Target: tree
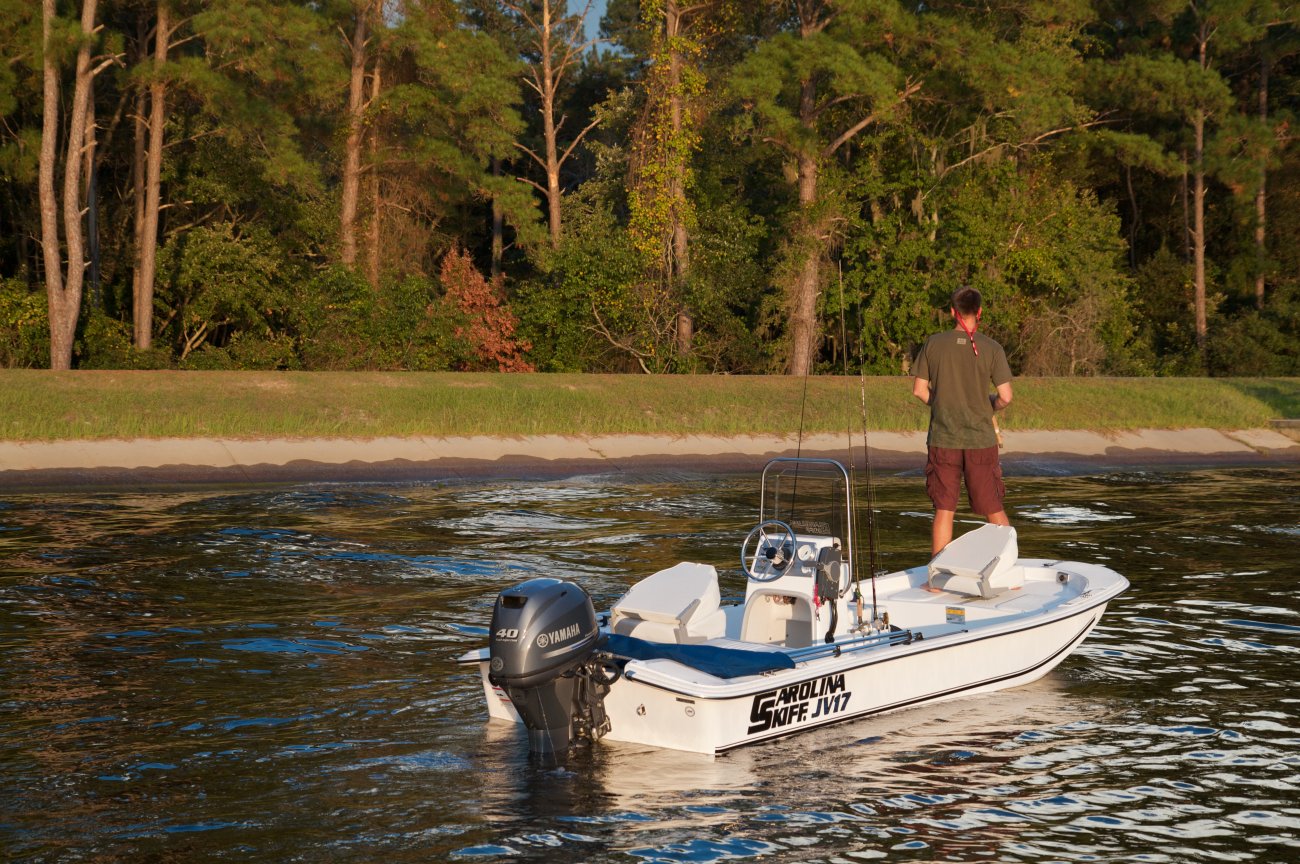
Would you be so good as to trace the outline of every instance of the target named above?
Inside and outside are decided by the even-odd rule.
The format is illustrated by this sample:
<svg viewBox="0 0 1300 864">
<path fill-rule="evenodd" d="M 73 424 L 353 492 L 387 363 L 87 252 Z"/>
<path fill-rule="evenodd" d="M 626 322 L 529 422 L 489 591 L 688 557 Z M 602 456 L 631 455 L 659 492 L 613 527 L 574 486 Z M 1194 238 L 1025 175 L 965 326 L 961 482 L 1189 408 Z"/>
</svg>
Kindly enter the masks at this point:
<svg viewBox="0 0 1300 864">
<path fill-rule="evenodd" d="M 362 167 L 362 154 L 365 138 L 365 114 L 377 91 L 380 72 L 371 45 L 381 24 L 378 19 L 382 4 L 379 0 L 351 0 L 351 35 L 344 35 L 350 66 L 346 115 L 346 139 L 344 145 L 340 214 L 340 260 L 348 267 L 354 266 L 357 254 L 356 225 L 360 194 Z M 367 74 L 374 77 L 373 91 L 368 97 Z M 375 64 L 373 70 L 367 73 L 371 63 Z"/>
<path fill-rule="evenodd" d="M 1114 54 L 1099 68 L 1098 103 L 1115 108 L 1116 129 L 1098 134 L 1095 138 L 1118 156 L 1125 166 L 1134 229 L 1138 220 L 1138 194 L 1132 190 L 1131 170 L 1135 167 L 1182 180 L 1183 219 L 1172 239 L 1174 248 L 1182 248 L 1191 270 L 1190 288 L 1195 348 L 1201 369 L 1208 369 L 1208 328 L 1214 313 L 1211 292 L 1211 259 L 1228 265 L 1233 254 L 1226 243 L 1228 226 L 1221 224 L 1216 248 L 1207 219 L 1210 210 L 1206 201 L 1213 191 L 1211 181 L 1235 186 L 1236 156 L 1224 156 L 1243 135 L 1243 115 L 1236 111 L 1229 81 L 1220 67 L 1222 60 L 1264 36 L 1268 0 L 1194 0 L 1188 4 L 1169 0 L 1144 6 L 1116 8 L 1117 36 L 1112 37 Z"/>
<path fill-rule="evenodd" d="M 92 67 L 92 53 L 96 40 L 96 0 L 83 0 L 79 24 L 68 44 L 76 46 L 72 101 L 67 124 L 63 163 L 62 221 L 67 263 L 65 272 L 59 233 L 59 197 L 55 190 L 55 176 L 58 166 L 58 150 L 61 139 L 59 122 L 60 60 L 62 25 L 57 16 L 55 0 L 42 0 L 43 121 L 38 175 L 42 241 L 50 325 L 50 363 L 52 369 L 70 370 L 74 338 L 81 309 L 82 290 L 86 268 L 83 219 L 85 165 L 92 154 L 87 148 L 88 129 L 93 129 L 93 87 L 95 76 L 116 58 L 98 59 Z"/>
<path fill-rule="evenodd" d="M 274 330 L 283 325 L 288 286 L 308 277 L 303 268 L 333 254 L 338 211 L 327 211 L 321 164 L 306 157 L 307 149 L 326 152 L 328 134 L 316 125 L 346 80 L 335 55 L 323 50 L 331 36 L 320 13 L 289 0 L 209 0 L 184 21 L 184 37 L 175 24 L 167 62 L 167 127 L 161 172 L 168 201 L 159 228 L 159 276 L 153 304 L 159 321 L 151 329 L 187 365 L 238 342 L 244 352 L 254 344 L 280 345 Z M 238 274 L 242 261 L 259 272 Z"/>
<path fill-rule="evenodd" d="M 1193 180 L 1191 241 L 1193 250 L 1195 329 L 1198 347 L 1204 355 L 1206 345 L 1207 329 L 1205 254 L 1206 249 L 1205 218 L 1206 169 L 1205 160 L 1205 146 L 1206 126 L 1214 114 L 1210 106 L 1196 103 L 1189 114 L 1193 132 L 1193 148 L 1191 166 Z M 1226 2 L 1208 2 L 1193 0 L 1188 6 L 1191 18 L 1192 36 L 1197 64 L 1203 74 L 1210 69 L 1209 45 L 1223 24 L 1234 23 L 1244 10 L 1244 3 L 1237 0 Z"/>
<path fill-rule="evenodd" d="M 383 88 L 374 89 L 365 120 L 372 133 L 372 163 L 365 168 L 387 193 L 373 218 L 383 219 L 385 261 L 399 274 L 417 273 L 432 277 L 454 238 L 464 237 L 485 222 L 483 210 L 495 204 L 524 244 L 538 241 L 535 198 L 521 183 L 492 172 L 493 163 L 510 155 L 523 125 L 518 113 L 519 91 L 514 68 L 493 38 L 468 25 L 457 5 L 446 0 L 407 0 L 382 34 Z"/>
<path fill-rule="evenodd" d="M 1292 146 L 1300 41 L 1296 5 L 1280 0 L 1069 0 L 1047 3 L 866 0 L 606 0 L 600 34 L 617 48 L 597 52 L 581 31 L 592 7 L 547 0 L 0 0 L 0 365 L 31 365 L 42 352 L 62 367 L 472 369 L 527 363 L 549 371 L 744 372 L 903 371 L 957 281 L 980 286 L 990 310 L 985 322 L 1022 373 L 1280 374 L 1294 367 L 1300 274 L 1300 163 Z"/>
<path fill-rule="evenodd" d="M 0 53 L 7 61 L 0 64 L 0 277 L 21 275 L 24 282 L 34 286 L 37 273 L 35 245 L 31 241 L 39 232 L 39 208 L 31 205 L 36 191 L 41 128 L 38 120 L 42 86 L 42 12 L 27 0 L 0 0 Z"/>
<path fill-rule="evenodd" d="M 541 153 L 519 142 L 514 145 L 533 160 L 545 175 L 545 186 L 522 177 L 542 194 L 546 202 L 547 222 L 551 247 L 558 247 L 562 234 L 562 191 L 561 172 L 577 147 L 599 121 L 594 118 L 565 145 L 560 144 L 560 135 L 568 118 L 564 113 L 557 118 L 562 87 L 579 66 L 582 56 L 595 42 L 584 38 L 584 25 L 592 5 L 589 0 L 578 15 L 564 15 L 565 0 L 536 0 L 526 4 L 502 1 L 502 5 L 516 20 L 516 26 L 522 33 L 527 64 L 523 82 L 536 94 L 543 131 Z"/>
<path fill-rule="evenodd" d="M 466 370 L 513 372 L 533 372 L 535 368 L 523 358 L 531 346 L 517 337 L 518 319 L 504 302 L 501 278 L 490 282 L 478 271 L 469 255 L 462 250 L 452 249 L 444 258 L 439 275 L 444 291 L 443 304 L 449 307 L 448 316 L 453 322 L 453 333 L 463 347 L 456 365 Z"/>
<path fill-rule="evenodd" d="M 1270 82 L 1274 67 L 1300 52 L 1300 37 L 1295 28 L 1300 21 L 1300 9 L 1290 4 L 1258 0 L 1239 12 L 1249 18 L 1246 22 L 1234 21 L 1227 52 L 1220 52 L 1219 61 L 1224 68 L 1224 78 L 1233 83 L 1237 103 L 1236 110 L 1224 118 L 1209 156 L 1210 166 L 1236 198 L 1253 198 L 1253 261 L 1249 267 L 1253 272 L 1253 301 L 1256 312 L 1264 310 L 1270 266 L 1268 247 L 1268 185 L 1270 169 L 1278 165 L 1278 155 L 1287 145 L 1289 118 L 1284 110 L 1276 119 L 1270 114 Z"/>
<path fill-rule="evenodd" d="M 818 183 L 825 165 L 865 131 L 883 123 L 897 108 L 921 89 L 921 83 L 897 64 L 895 46 L 914 25 L 898 4 L 885 0 L 857 0 L 834 3 L 823 0 L 796 0 L 790 28 L 759 46 L 734 72 L 730 87 L 753 118 L 755 139 L 778 148 L 793 164 L 799 209 L 791 226 L 785 308 L 790 343 L 786 371 L 795 376 L 809 373 L 820 338 L 817 309 L 822 263 L 829 251 L 836 217 Z"/>
<path fill-rule="evenodd" d="M 694 320 L 686 297 L 690 268 L 689 237 L 696 220 L 689 194 L 693 181 L 692 163 L 700 144 L 698 116 L 706 79 L 700 67 L 705 47 L 700 31 L 705 30 L 722 4 L 705 1 L 687 7 L 675 0 L 656 0 L 642 4 L 643 27 L 650 32 L 650 63 L 644 79 L 646 105 L 643 120 L 634 131 L 632 175 L 629 182 L 630 230 L 635 246 L 648 264 L 649 275 L 645 291 L 663 296 L 651 300 L 651 307 L 665 306 L 671 313 L 671 329 L 678 358 L 684 360 L 690 353 L 694 336 Z"/>
<path fill-rule="evenodd" d="M 149 117 L 144 121 L 144 89 L 137 102 L 136 139 L 136 161 L 137 177 L 142 168 L 144 177 L 136 181 L 136 193 L 138 197 L 136 234 L 138 241 L 133 287 L 134 344 L 137 350 L 146 351 L 151 348 L 153 335 L 153 313 L 161 200 L 161 175 L 167 115 L 166 106 L 166 65 L 173 29 L 169 0 L 158 0 L 156 7 L 155 29 L 155 46 L 148 90 Z M 147 145 L 141 138 L 147 129 Z"/>
</svg>

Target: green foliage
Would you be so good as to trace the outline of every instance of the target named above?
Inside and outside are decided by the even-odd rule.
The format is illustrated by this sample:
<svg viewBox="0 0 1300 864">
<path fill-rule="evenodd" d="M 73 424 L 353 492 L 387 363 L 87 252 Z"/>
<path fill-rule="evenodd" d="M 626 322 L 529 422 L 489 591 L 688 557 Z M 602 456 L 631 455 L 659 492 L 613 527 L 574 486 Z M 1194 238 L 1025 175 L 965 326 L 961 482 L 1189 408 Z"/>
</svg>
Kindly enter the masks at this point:
<svg viewBox="0 0 1300 864">
<path fill-rule="evenodd" d="M 181 368 L 193 370 L 294 370 L 300 368 L 295 344 L 286 334 L 273 334 L 262 336 L 250 335 L 243 330 L 235 334 L 225 346 L 217 347 L 208 343 L 186 357 Z"/>
<path fill-rule="evenodd" d="M 984 329 L 1004 344 L 1016 372 L 1033 375 L 1113 374 L 1140 371 L 1140 362 L 1133 353 L 1129 305 L 1129 280 L 1124 273 L 1118 221 L 1090 193 L 1067 184 L 1042 182 L 1045 176 L 1018 172 L 1004 164 L 968 174 L 963 182 L 945 191 L 934 206 L 939 218 L 926 227 L 897 212 L 868 226 L 846 246 L 845 257 L 855 265 L 845 277 L 851 298 L 861 298 L 862 362 L 874 374 L 906 372 L 917 348 L 928 334 L 949 325 L 948 297 L 960 283 L 979 288 L 985 299 Z"/>
<path fill-rule="evenodd" d="M 1295 282 L 1279 287 L 1265 311 L 1252 310 L 1232 319 L 1224 321 L 1214 330 L 1209 350 L 1212 374 L 1263 376 L 1300 376 L 1300 293 Z"/>
<path fill-rule="evenodd" d="M 516 297 L 521 336 L 532 345 L 531 357 L 538 370 L 547 372 L 610 371 L 618 368 L 616 338 L 630 339 L 640 350 L 649 340 L 636 336 L 635 311 L 638 307 L 638 290 L 643 274 L 641 259 L 607 203 L 570 197 L 565 204 L 565 236 L 558 250 L 540 259 L 539 275 L 521 284 Z"/>
<path fill-rule="evenodd" d="M 1135 276 L 1138 318 L 1141 323 L 1139 337 L 1148 347 L 1151 354 L 1156 357 L 1155 372 L 1167 375 L 1192 375 L 1205 373 L 1196 348 L 1192 302 L 1192 279 L 1190 265 L 1166 248 L 1162 248 L 1141 267 Z"/>
<path fill-rule="evenodd" d="M 173 354 L 168 347 L 156 345 L 147 351 L 137 351 L 133 346 L 130 326 L 93 308 L 84 318 L 75 350 L 78 368 L 87 369 L 136 369 L 153 370 L 170 368 Z"/>
<path fill-rule="evenodd" d="M 691 31 L 666 34 L 664 0 L 649 0 L 641 5 L 645 28 L 651 33 L 649 64 L 645 80 L 647 119 L 638 132 L 635 176 L 629 186 L 629 230 L 635 250 L 642 256 L 647 269 L 663 278 L 671 278 L 672 238 L 675 225 L 682 225 L 689 234 L 696 226 L 695 212 L 690 203 L 694 186 L 693 158 L 701 143 L 695 117 L 697 104 L 707 82 L 700 66 L 705 44 Z"/>
<path fill-rule="evenodd" d="M 423 276 L 384 279 L 378 289 L 373 289 L 358 275 L 342 267 L 330 267 L 303 283 L 295 295 L 293 323 L 298 335 L 303 368 L 345 371 L 369 369 L 398 370 L 450 370 L 457 347 L 453 345 L 452 324 L 440 302 L 436 282 Z"/>
<path fill-rule="evenodd" d="M 236 335 L 251 331 L 254 335 L 270 337 L 284 319 L 289 299 L 287 283 L 292 277 L 283 255 L 267 231 L 259 226 L 242 229 L 229 222 L 199 227 L 171 239 L 159 252 L 159 270 L 169 276 L 164 288 L 156 296 L 156 303 L 179 348 L 179 360 L 184 362 L 192 352 L 204 346 L 224 349 Z"/>
<path fill-rule="evenodd" d="M 6 59 L 0 66 L 0 120 L 21 113 L 25 99 L 35 101 L 38 95 L 40 62 L 40 16 L 38 7 L 27 0 L 0 0 L 0 55 Z M 0 178 L 10 182 L 31 182 L 36 173 L 36 156 L 39 149 L 39 130 L 9 121 L 0 126 Z"/>
<path fill-rule="evenodd" d="M 174 34 L 166 65 L 152 62 L 155 2 L 101 3 L 96 48 L 96 184 L 100 285 L 85 294 L 75 356 L 80 368 L 541 370 L 761 373 L 785 363 L 796 294 L 816 297 L 814 370 L 904 374 L 921 339 L 949 323 L 944 306 L 956 283 L 976 284 L 987 297 L 986 329 L 1005 344 L 1018 374 L 1296 374 L 1300 161 L 1293 140 L 1300 47 L 1295 9 L 1269 0 L 1054 0 L 993 4 L 859 0 L 678 3 L 682 28 L 670 38 L 664 0 L 610 0 L 602 27 L 619 47 L 571 66 L 561 86 L 562 142 L 598 116 L 601 120 L 564 164 L 564 242 L 552 251 L 518 153 L 536 144 L 536 104 L 520 70 L 533 56 L 498 0 L 385 0 L 367 41 L 358 234 L 364 260 L 373 210 L 378 213 L 380 273 L 371 281 L 336 265 L 352 33 L 359 6 L 352 0 L 172 0 Z M 36 183 L 41 131 L 41 10 L 28 0 L 0 0 L 0 366 L 43 366 L 49 361 L 45 301 Z M 135 224 L 137 100 L 154 83 L 165 84 L 167 109 L 153 350 L 143 354 L 130 347 Z M 1204 352 L 1195 337 L 1191 244 L 1196 176 L 1203 175 L 1209 334 Z M 63 68 L 63 126 L 79 29 L 74 4 L 60 3 L 51 46 Z M 501 258 L 489 251 L 494 204 L 509 225 Z M 675 342 L 680 312 L 694 325 L 690 351 Z M 686 227 L 689 253 L 679 261 L 672 230 Z M 1256 239 L 1258 192 L 1266 192 L 1262 247 Z M 489 280 L 479 272 L 490 259 L 505 271 Z M 1206 141 L 1198 160 L 1193 130 L 1202 125 Z"/>
<path fill-rule="evenodd" d="M 527 247 L 540 242 L 544 235 L 534 198 L 528 188 L 508 177 L 491 175 L 491 161 L 511 156 L 524 125 L 517 108 L 521 101 L 518 68 L 496 39 L 465 25 L 458 10 L 447 0 L 407 4 L 404 17 L 385 34 L 382 44 L 386 86 L 369 110 L 369 120 L 381 134 L 383 144 L 376 169 L 397 188 L 390 219 L 407 238 L 408 255 L 393 268 L 400 272 L 431 274 L 446 252 L 482 227 L 484 202 L 494 200 L 515 232 L 517 242 Z"/>
<path fill-rule="evenodd" d="M 1232 95 L 1222 77 L 1213 70 L 1202 70 L 1196 62 L 1169 55 L 1135 55 L 1129 54 L 1107 63 L 1090 66 L 1093 97 L 1099 104 L 1120 106 L 1136 125 L 1142 128 L 1165 129 L 1158 121 L 1172 117 L 1191 118 L 1195 112 L 1225 113 L 1232 102 Z M 1174 134 L 1182 134 L 1175 127 Z"/>
<path fill-rule="evenodd" d="M 38 368 L 49 364 L 49 331 L 47 302 L 44 292 L 30 291 L 24 279 L 0 279 L 0 368 Z"/>
<path fill-rule="evenodd" d="M 297 336 L 296 358 L 304 368 L 349 371 L 368 369 L 437 371 L 532 371 L 525 357 L 529 343 L 517 334 L 518 322 L 503 296 L 500 280 L 492 284 L 476 269 L 467 254 L 456 249 L 445 257 L 438 281 L 418 276 L 384 279 L 376 290 L 351 270 L 340 266 L 327 268 L 302 283 L 295 293 L 290 323 Z"/>
<path fill-rule="evenodd" d="M 1129 280 L 1123 272 L 1118 220 L 1103 209 L 1092 193 L 1033 175 L 1012 177 L 997 197 L 989 199 L 987 186 L 969 182 L 957 195 L 955 237 L 969 244 L 958 248 L 952 269 L 983 291 L 992 321 L 988 330 L 1002 337 L 1010 359 L 1024 375 L 1124 374 L 1134 371 L 1128 360 L 1131 331 L 1128 312 Z"/>
<path fill-rule="evenodd" d="M 770 346 L 764 343 L 750 323 L 756 317 L 758 302 L 769 283 L 768 276 L 762 265 L 762 245 L 767 238 L 769 227 L 762 219 L 749 213 L 739 202 L 728 200 L 726 188 L 716 186 L 706 177 L 702 190 L 697 229 L 693 237 L 691 271 L 685 299 L 695 319 L 695 338 L 691 356 L 698 368 L 683 371 L 728 372 L 750 374 L 765 371 L 770 363 Z"/>
</svg>

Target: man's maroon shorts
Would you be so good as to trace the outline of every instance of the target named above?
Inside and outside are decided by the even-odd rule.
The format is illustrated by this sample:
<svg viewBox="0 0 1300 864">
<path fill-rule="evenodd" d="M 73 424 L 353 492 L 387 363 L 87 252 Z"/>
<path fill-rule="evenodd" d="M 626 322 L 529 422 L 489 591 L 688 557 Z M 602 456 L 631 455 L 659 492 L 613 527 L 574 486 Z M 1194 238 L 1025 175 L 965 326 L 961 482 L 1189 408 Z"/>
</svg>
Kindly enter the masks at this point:
<svg viewBox="0 0 1300 864">
<path fill-rule="evenodd" d="M 978 449 L 957 449 L 929 447 L 925 472 L 927 493 L 936 509 L 956 511 L 960 498 L 961 483 L 964 476 L 971 508 L 976 514 L 987 516 L 1002 510 L 1005 493 L 997 446 Z"/>
</svg>

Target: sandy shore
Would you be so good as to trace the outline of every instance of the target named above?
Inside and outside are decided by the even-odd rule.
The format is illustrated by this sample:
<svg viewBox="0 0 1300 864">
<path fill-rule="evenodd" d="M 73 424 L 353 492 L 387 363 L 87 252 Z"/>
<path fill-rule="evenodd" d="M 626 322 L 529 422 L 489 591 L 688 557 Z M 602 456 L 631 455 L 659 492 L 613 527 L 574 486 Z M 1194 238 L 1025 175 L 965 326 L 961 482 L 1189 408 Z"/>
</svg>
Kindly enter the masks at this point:
<svg viewBox="0 0 1300 864">
<path fill-rule="evenodd" d="M 846 457 L 847 436 L 820 436 L 804 439 L 801 449 L 793 438 L 755 437 L 742 438 L 625 436 L 579 437 L 541 436 L 526 438 L 495 437 L 268 440 L 177 439 L 38 442 L 0 442 L 0 489 L 128 485 L 345 481 L 434 480 L 474 477 L 551 477 L 593 472 L 700 471 L 708 472 L 753 470 L 773 456 L 802 454 Z M 1300 464 L 1300 442 L 1271 429 L 1252 429 L 1226 432 L 1208 429 L 1138 431 L 1110 434 L 1074 431 L 1006 432 L 1003 462 L 1008 474 L 1091 472 L 1116 467 Z M 918 469 L 924 464 L 925 434 L 875 432 L 868 436 L 872 467 L 898 472 Z M 861 465 L 861 436 L 857 436 L 855 460 Z"/>
</svg>

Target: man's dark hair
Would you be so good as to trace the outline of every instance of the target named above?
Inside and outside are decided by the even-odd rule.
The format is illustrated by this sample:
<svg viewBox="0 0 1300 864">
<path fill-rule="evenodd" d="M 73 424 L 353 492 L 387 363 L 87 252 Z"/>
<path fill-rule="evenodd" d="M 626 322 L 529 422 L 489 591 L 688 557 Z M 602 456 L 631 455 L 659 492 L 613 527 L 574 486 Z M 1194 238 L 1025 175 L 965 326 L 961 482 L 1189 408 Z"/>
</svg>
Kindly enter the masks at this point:
<svg viewBox="0 0 1300 864">
<path fill-rule="evenodd" d="M 953 294 L 951 300 L 951 307 L 964 316 L 974 315 L 978 313 L 982 307 L 982 296 L 978 290 L 969 286 L 960 286 Z"/>
</svg>

